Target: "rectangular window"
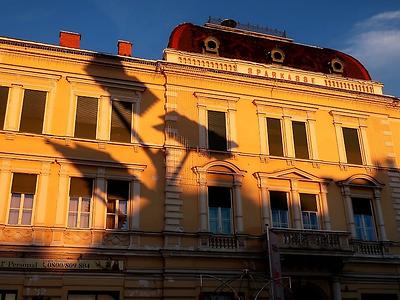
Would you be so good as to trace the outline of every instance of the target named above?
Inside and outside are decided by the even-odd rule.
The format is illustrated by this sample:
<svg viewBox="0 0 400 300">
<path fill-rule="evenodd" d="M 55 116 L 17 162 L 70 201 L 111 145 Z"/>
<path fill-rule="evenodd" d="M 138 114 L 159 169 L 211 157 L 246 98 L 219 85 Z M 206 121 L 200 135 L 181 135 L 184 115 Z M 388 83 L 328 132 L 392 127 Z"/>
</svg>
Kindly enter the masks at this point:
<svg viewBox="0 0 400 300">
<path fill-rule="evenodd" d="M 313 230 L 319 229 L 318 218 L 318 212 L 316 195 L 315 194 L 311 194 L 301 193 L 300 196 L 301 208 L 302 214 L 303 228 L 306 229 L 315 229 Z"/>
<path fill-rule="evenodd" d="M 0 290 L 0 300 L 17 300 L 17 291 L 15 290 Z"/>
<path fill-rule="evenodd" d="M 13 173 L 13 179 L 11 193 L 11 197 L 9 213 L 8 224 L 15 225 L 31 225 L 34 198 L 36 187 L 37 175 L 31 174 Z"/>
<path fill-rule="evenodd" d="M 129 181 L 108 180 L 107 185 L 107 212 L 106 229 L 128 229 L 127 209 L 128 205 L 129 193 Z"/>
<path fill-rule="evenodd" d="M 356 233 L 356 238 L 362 240 L 376 240 L 376 233 L 374 223 L 373 216 L 370 199 L 358 198 L 352 198 L 352 204 L 353 208 L 354 218 Z"/>
<path fill-rule="evenodd" d="M 226 127 L 226 119 L 225 112 L 213 111 L 208 111 L 208 146 L 210 150 L 227 151 Z"/>
<path fill-rule="evenodd" d="M 271 191 L 269 192 L 270 196 L 270 201 L 272 216 L 272 226 L 276 228 L 288 228 L 288 212 L 287 197 L 287 193 L 283 192 L 275 191 Z"/>
<path fill-rule="evenodd" d="M 112 108 L 111 127 L 110 140 L 112 141 L 130 143 L 131 141 L 131 130 L 133 110 L 132 103 L 128 102 L 116 101 L 112 101 Z"/>
<path fill-rule="evenodd" d="M 105 291 L 72 291 L 68 292 L 68 300 L 119 300 L 119 292 L 109 291 L 111 292 Z"/>
<path fill-rule="evenodd" d="M 98 99 L 91 97 L 85 97 L 79 96 L 77 99 L 76 117 L 74 137 L 89 139 L 96 139 L 97 118 L 98 110 Z"/>
<path fill-rule="evenodd" d="M 92 197 L 93 179 L 85 178 L 72 177 L 70 181 L 69 203 L 68 220 L 68 227 L 77 228 L 89 228 L 90 224 L 90 218 Z"/>
<path fill-rule="evenodd" d="M 232 233 L 232 228 L 231 193 L 231 189 L 226 187 L 208 186 L 208 195 L 209 217 L 209 225 L 211 233 L 217 233 L 228 234 Z"/>
<path fill-rule="evenodd" d="M 307 136 L 306 127 L 306 123 L 304 122 L 293 121 L 292 124 L 293 135 L 295 152 L 295 156 L 296 158 L 309 159 L 309 154 Z"/>
<path fill-rule="evenodd" d="M 28 89 L 24 91 L 23 105 L 22 109 L 20 126 L 19 131 L 22 132 L 41 134 L 43 130 L 43 126 L 45 107 L 46 100 L 47 94 L 45 91 L 41 91 L 31 90 Z"/>
<path fill-rule="evenodd" d="M 281 121 L 280 119 L 272 118 L 267 118 L 267 129 L 268 139 L 269 155 L 279 156 L 283 156 L 283 147 L 282 138 L 281 125 Z"/>
<path fill-rule="evenodd" d="M 227 300 L 244 299 L 244 297 L 243 293 L 239 293 L 240 298 L 234 297 L 236 296 L 232 293 L 226 292 L 204 292 L 199 295 L 199 299 L 202 300 Z"/>
<path fill-rule="evenodd" d="M 362 164 L 362 160 L 361 151 L 358 134 L 358 130 L 354 128 L 348 128 L 342 127 L 343 132 L 343 136 L 344 140 L 347 163 L 358 164 Z"/>
<path fill-rule="evenodd" d="M 7 87 L 0 86 L 0 129 L 1 131 L 4 127 L 5 118 L 7 106 L 9 90 L 9 88 Z"/>
</svg>

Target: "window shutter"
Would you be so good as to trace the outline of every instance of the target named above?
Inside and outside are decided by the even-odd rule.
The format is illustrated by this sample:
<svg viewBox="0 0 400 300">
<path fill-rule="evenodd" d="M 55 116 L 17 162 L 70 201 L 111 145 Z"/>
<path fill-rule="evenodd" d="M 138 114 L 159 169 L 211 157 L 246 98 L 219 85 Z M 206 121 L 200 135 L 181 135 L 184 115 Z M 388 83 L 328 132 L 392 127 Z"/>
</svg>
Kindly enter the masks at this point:
<svg viewBox="0 0 400 300">
<path fill-rule="evenodd" d="M 346 154 L 348 164 L 349 163 L 358 164 L 362 164 L 362 160 L 359 141 L 357 129 L 353 128 L 342 128 Z"/>
<path fill-rule="evenodd" d="M 285 192 L 275 191 L 270 191 L 270 197 L 271 209 L 282 210 L 288 210 L 287 200 L 287 196 Z"/>
<path fill-rule="evenodd" d="M 86 178 L 72 177 L 70 183 L 70 191 L 69 195 L 73 197 L 86 197 L 90 198 L 92 197 L 93 179 L 89 178 Z"/>
<path fill-rule="evenodd" d="M 301 209 L 303 211 L 318 211 L 317 206 L 316 199 L 316 195 L 314 194 L 306 194 L 301 193 L 300 195 Z"/>
<path fill-rule="evenodd" d="M 226 128 L 226 118 L 224 112 L 214 111 L 208 111 L 208 137 L 209 149 L 212 150 L 227 151 Z"/>
<path fill-rule="evenodd" d="M 295 152 L 295 157 L 298 158 L 308 159 L 309 157 L 307 138 L 306 128 L 304 122 L 301 122 L 293 121 L 292 124 L 294 142 Z"/>
<path fill-rule="evenodd" d="M 268 143 L 269 149 L 269 154 L 272 155 L 279 156 L 283 156 L 282 131 L 281 133 L 281 123 L 280 119 L 271 118 L 267 118 Z"/>
<path fill-rule="evenodd" d="M 363 215 L 372 215 L 372 213 L 370 201 L 369 199 L 359 198 L 352 198 L 352 200 L 353 210 L 354 214 Z"/>
<path fill-rule="evenodd" d="M 21 118 L 20 127 L 19 131 L 22 132 L 41 134 L 43 129 L 43 125 L 45 106 L 47 92 L 43 91 L 29 90 L 25 90 L 24 93 L 23 104 Z"/>
<path fill-rule="evenodd" d="M 209 207 L 216 207 L 231 208 L 231 193 L 230 188 L 226 187 L 212 186 L 208 186 L 208 191 Z"/>
<path fill-rule="evenodd" d="M 113 180 L 108 180 L 107 185 L 107 198 L 110 199 L 127 200 L 129 197 L 129 182 L 127 181 Z"/>
<path fill-rule="evenodd" d="M 35 194 L 36 187 L 37 175 L 33 174 L 13 173 L 12 192 L 14 193 Z"/>
<path fill-rule="evenodd" d="M 98 99 L 91 97 L 81 97 L 81 96 L 77 98 L 76 120 L 75 125 L 75 132 L 74 136 L 80 138 L 92 139 L 96 139 L 97 116 L 98 108 Z"/>
<path fill-rule="evenodd" d="M 0 86 L 0 129 L 1 131 L 4 127 L 5 116 L 7 107 L 8 96 L 9 92 L 9 88 Z"/>
<path fill-rule="evenodd" d="M 111 141 L 123 142 L 130 143 L 131 141 L 131 134 L 132 112 L 132 103 L 128 102 L 116 101 L 112 101 L 112 107 L 111 128 L 111 132 L 110 137 Z"/>
</svg>

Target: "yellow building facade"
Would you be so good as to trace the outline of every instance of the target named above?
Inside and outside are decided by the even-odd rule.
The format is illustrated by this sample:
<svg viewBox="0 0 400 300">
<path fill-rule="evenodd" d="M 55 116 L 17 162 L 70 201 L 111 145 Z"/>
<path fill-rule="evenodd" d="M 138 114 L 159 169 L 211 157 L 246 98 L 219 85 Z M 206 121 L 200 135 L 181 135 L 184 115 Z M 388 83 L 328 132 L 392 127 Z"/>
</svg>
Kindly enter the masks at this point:
<svg viewBox="0 0 400 300">
<path fill-rule="evenodd" d="M 296 44 L 286 37 L 239 27 L 232 21 L 202 25 L 180 24 L 171 35 L 163 60 L 145 60 L 130 56 L 131 44 L 120 40 L 117 55 L 110 55 L 79 49 L 80 35 L 62 31 L 59 46 L 0 37 L 0 237 L 0 299 L 274 299 L 321 299 L 344 300 L 399 299 L 400 281 L 400 172 L 398 168 L 400 153 L 400 125 L 399 98 L 382 94 L 382 84 L 372 81 L 366 70 L 356 59 L 338 51 Z M 269 258 L 272 250 L 278 255 L 278 261 Z"/>
</svg>

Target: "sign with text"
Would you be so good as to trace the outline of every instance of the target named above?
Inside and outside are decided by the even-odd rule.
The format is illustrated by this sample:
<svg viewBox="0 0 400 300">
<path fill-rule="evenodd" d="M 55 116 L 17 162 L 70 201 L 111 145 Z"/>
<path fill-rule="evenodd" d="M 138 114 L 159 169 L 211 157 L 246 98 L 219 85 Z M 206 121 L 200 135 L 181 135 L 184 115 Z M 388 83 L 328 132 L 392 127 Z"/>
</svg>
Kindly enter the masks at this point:
<svg viewBox="0 0 400 300">
<path fill-rule="evenodd" d="M 70 260 L 48 259 L 20 258 L 0 258 L 0 269 L 34 269 L 57 270 L 90 270 L 113 271 L 119 271 L 123 270 L 123 261 L 113 260 Z"/>
</svg>

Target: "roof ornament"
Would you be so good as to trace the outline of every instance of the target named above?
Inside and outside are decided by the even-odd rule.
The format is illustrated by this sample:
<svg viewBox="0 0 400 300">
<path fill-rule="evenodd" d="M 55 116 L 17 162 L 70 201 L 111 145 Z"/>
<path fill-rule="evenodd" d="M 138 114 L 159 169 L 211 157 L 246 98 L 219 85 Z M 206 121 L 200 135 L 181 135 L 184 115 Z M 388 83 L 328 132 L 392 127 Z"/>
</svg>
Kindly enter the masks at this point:
<svg viewBox="0 0 400 300">
<path fill-rule="evenodd" d="M 332 73 L 342 74 L 344 70 L 344 63 L 338 58 L 334 58 L 329 62 L 329 66 Z"/>
<path fill-rule="evenodd" d="M 285 58 L 285 54 L 283 50 L 278 47 L 276 47 L 271 50 L 271 51 L 267 53 L 267 57 L 275 63 L 283 63 L 283 62 Z"/>
</svg>

